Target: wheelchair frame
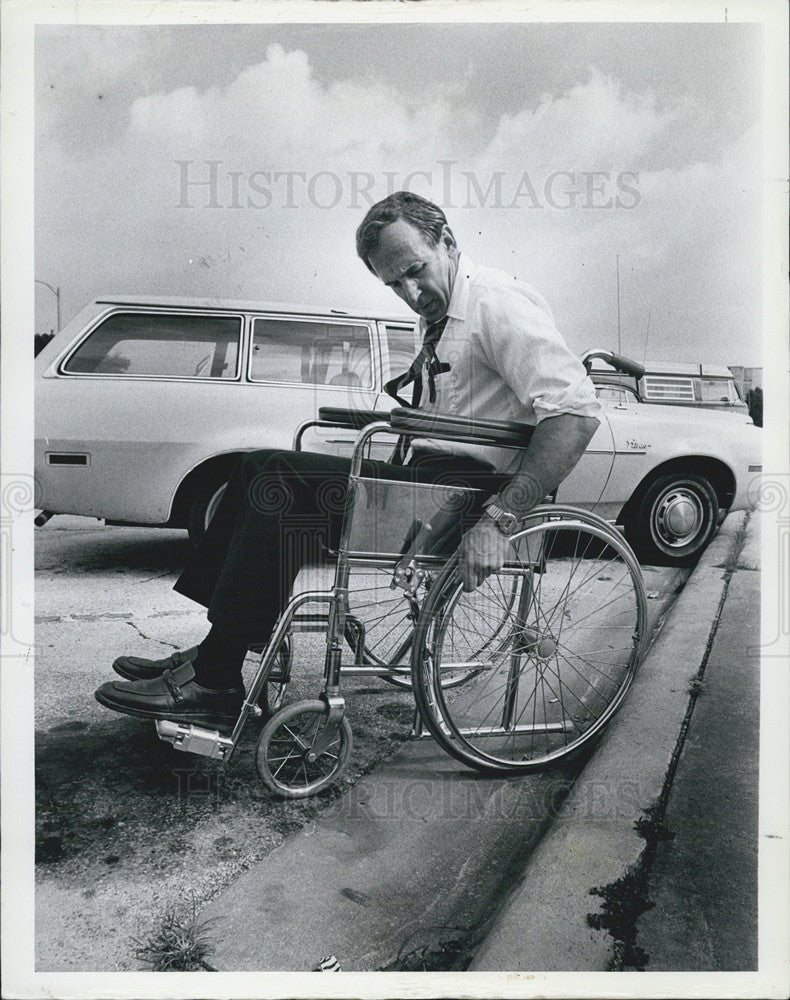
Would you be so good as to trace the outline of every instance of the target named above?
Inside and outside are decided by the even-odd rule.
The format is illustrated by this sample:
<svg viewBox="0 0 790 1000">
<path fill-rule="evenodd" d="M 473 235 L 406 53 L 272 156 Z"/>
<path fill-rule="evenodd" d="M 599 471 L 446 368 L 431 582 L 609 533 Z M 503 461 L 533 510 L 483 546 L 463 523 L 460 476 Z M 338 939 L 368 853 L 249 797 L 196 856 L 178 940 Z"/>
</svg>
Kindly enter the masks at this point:
<svg viewBox="0 0 790 1000">
<path fill-rule="evenodd" d="M 448 753 L 475 768 L 502 773 L 518 773 L 537 769 L 589 742 L 604 727 L 623 700 L 645 650 L 646 601 L 638 562 L 620 534 L 601 517 L 573 508 L 544 503 L 531 511 L 525 528 L 514 536 L 514 548 L 534 536 L 538 548 L 518 571 L 504 567 L 516 580 L 502 619 L 487 642 L 489 658 L 485 666 L 479 655 L 459 664 L 473 680 L 452 682 L 470 690 L 457 696 L 446 694 L 441 656 L 452 627 L 454 610 L 463 604 L 453 560 L 419 554 L 424 534 L 421 530 L 402 553 L 362 552 L 349 548 L 353 513 L 360 486 L 363 458 L 374 436 L 382 434 L 446 439 L 523 450 L 533 428 L 506 421 L 479 421 L 397 408 L 391 412 L 322 410 L 318 420 L 304 422 L 295 433 L 294 450 L 300 450 L 304 433 L 311 427 L 355 427 L 359 429 L 352 457 L 344 519 L 332 588 L 294 594 L 283 609 L 264 652 L 230 735 L 196 725 L 164 720 L 156 721 L 157 736 L 181 750 L 228 762 L 236 751 L 248 720 L 265 714 L 259 704 L 275 674 L 275 662 L 294 631 L 327 631 L 323 688 L 317 699 L 278 707 L 263 728 L 256 758 L 260 775 L 275 794 L 294 798 L 314 794 L 339 778 L 350 754 L 352 737 L 339 684 L 343 675 L 373 675 L 405 685 L 409 675 L 416 699 L 414 736 L 432 735 Z M 535 580 L 542 586 L 547 537 L 566 531 L 571 538 L 590 535 L 621 559 L 633 591 L 634 625 L 610 626 L 631 631 L 622 648 L 624 658 L 611 694 L 604 695 L 589 681 L 593 693 L 573 694 L 580 705 L 597 697 L 606 704 L 578 740 L 536 758 L 517 756 L 514 738 L 567 732 L 564 704 L 561 720 L 536 724 L 521 723 L 509 728 L 506 721 L 514 716 L 522 661 L 526 656 L 542 684 L 550 657 L 558 654 L 562 624 L 550 627 L 542 620 Z M 365 663 L 365 627 L 356 636 L 353 662 L 343 664 L 352 567 L 367 564 L 383 564 L 392 571 L 392 586 L 402 588 L 412 621 L 410 667 L 397 663 Z M 495 695 L 491 679 L 498 669 L 503 676 L 501 724 L 475 724 L 472 728 L 455 720 L 482 711 Z M 289 784 L 272 771 L 271 761 L 294 761 L 305 777 Z M 618 368 L 639 366 L 605 351 L 590 351 L 582 358 L 588 370 L 593 357 L 603 357 Z M 431 608 L 427 618 L 415 593 L 426 580 L 440 588 L 422 603 Z M 514 741 L 513 752 L 499 756 L 486 748 L 493 739 Z M 517 592 L 516 625 L 509 626 L 508 645 L 498 637 L 511 615 Z M 289 741 L 283 758 L 270 758 L 269 750 Z M 320 769 L 311 781 L 307 768 Z M 557 671 L 561 697 L 549 700 L 562 701 L 562 682 Z M 287 663 L 283 679 L 286 684 L 291 665 Z M 543 713 L 549 719 L 544 693 Z M 301 716 L 303 730 L 293 721 Z"/>
</svg>

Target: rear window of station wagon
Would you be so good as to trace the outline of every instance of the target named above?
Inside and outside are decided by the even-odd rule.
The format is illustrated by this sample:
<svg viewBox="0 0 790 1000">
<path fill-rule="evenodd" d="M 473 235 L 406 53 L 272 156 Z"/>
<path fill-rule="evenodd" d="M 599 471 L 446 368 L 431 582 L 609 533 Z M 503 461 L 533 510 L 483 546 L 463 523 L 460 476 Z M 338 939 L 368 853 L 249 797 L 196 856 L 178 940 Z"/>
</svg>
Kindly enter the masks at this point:
<svg viewBox="0 0 790 1000">
<path fill-rule="evenodd" d="M 737 404 L 741 402 L 733 380 L 725 378 L 708 378 L 701 376 L 682 376 L 646 374 L 641 381 L 643 399 L 652 402 L 672 402 L 710 404 Z"/>
<path fill-rule="evenodd" d="M 110 315 L 86 338 L 64 363 L 62 371 L 68 374 L 118 375 L 178 378 L 235 379 L 238 375 L 242 325 L 241 317 L 120 312 Z"/>
</svg>

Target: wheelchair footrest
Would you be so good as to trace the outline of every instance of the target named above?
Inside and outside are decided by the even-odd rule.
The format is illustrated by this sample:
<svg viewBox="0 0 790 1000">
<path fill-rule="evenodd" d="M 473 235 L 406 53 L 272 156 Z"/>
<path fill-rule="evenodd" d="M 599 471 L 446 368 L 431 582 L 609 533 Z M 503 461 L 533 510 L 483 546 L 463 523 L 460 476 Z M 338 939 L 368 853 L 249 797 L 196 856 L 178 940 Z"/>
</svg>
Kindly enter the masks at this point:
<svg viewBox="0 0 790 1000">
<path fill-rule="evenodd" d="M 221 760 L 227 759 L 233 750 L 234 744 L 232 738 L 222 735 L 216 731 L 205 729 L 191 724 L 187 724 L 166 720 L 156 720 L 155 724 L 158 737 L 165 742 L 170 742 L 176 749 Z"/>
</svg>

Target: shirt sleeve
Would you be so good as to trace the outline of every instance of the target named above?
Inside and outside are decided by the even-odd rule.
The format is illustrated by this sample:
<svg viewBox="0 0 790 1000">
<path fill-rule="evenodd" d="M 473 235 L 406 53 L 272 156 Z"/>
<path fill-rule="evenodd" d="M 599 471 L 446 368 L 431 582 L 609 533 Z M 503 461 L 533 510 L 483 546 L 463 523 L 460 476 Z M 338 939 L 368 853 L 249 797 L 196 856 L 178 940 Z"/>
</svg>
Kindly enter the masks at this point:
<svg viewBox="0 0 790 1000">
<path fill-rule="evenodd" d="M 535 291 L 515 281 L 512 288 L 489 289 L 480 297 L 478 327 L 481 347 L 487 362 L 509 386 L 522 405 L 534 411 L 536 422 L 561 413 L 601 418 L 602 408 L 596 397 L 594 386 L 582 363 L 570 350 L 556 327 L 549 307 Z"/>
</svg>

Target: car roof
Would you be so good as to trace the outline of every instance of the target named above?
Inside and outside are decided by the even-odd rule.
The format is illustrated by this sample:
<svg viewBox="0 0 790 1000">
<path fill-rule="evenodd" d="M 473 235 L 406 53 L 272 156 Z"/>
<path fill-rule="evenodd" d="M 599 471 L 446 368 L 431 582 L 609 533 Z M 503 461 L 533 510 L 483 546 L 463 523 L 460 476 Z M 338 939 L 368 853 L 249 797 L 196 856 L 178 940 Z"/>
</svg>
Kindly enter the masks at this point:
<svg viewBox="0 0 790 1000">
<path fill-rule="evenodd" d="M 692 363 L 666 362 L 644 362 L 645 374 L 652 376 L 679 376 L 723 378 L 732 379 L 733 375 L 728 367 L 721 365 L 708 365 Z M 617 374 L 611 367 L 601 365 L 597 360 L 591 371 L 595 374 Z"/>
<path fill-rule="evenodd" d="M 152 295 L 103 295 L 94 300 L 97 305 L 111 305 L 189 308 L 237 311 L 262 311 L 286 314 L 323 315 L 331 315 L 345 318 L 370 319 L 392 322 L 414 324 L 417 320 L 416 316 L 380 313 L 373 310 L 346 310 L 312 305 L 287 303 L 267 300 L 247 300 L 225 299 L 213 297 L 195 297 Z"/>
</svg>

